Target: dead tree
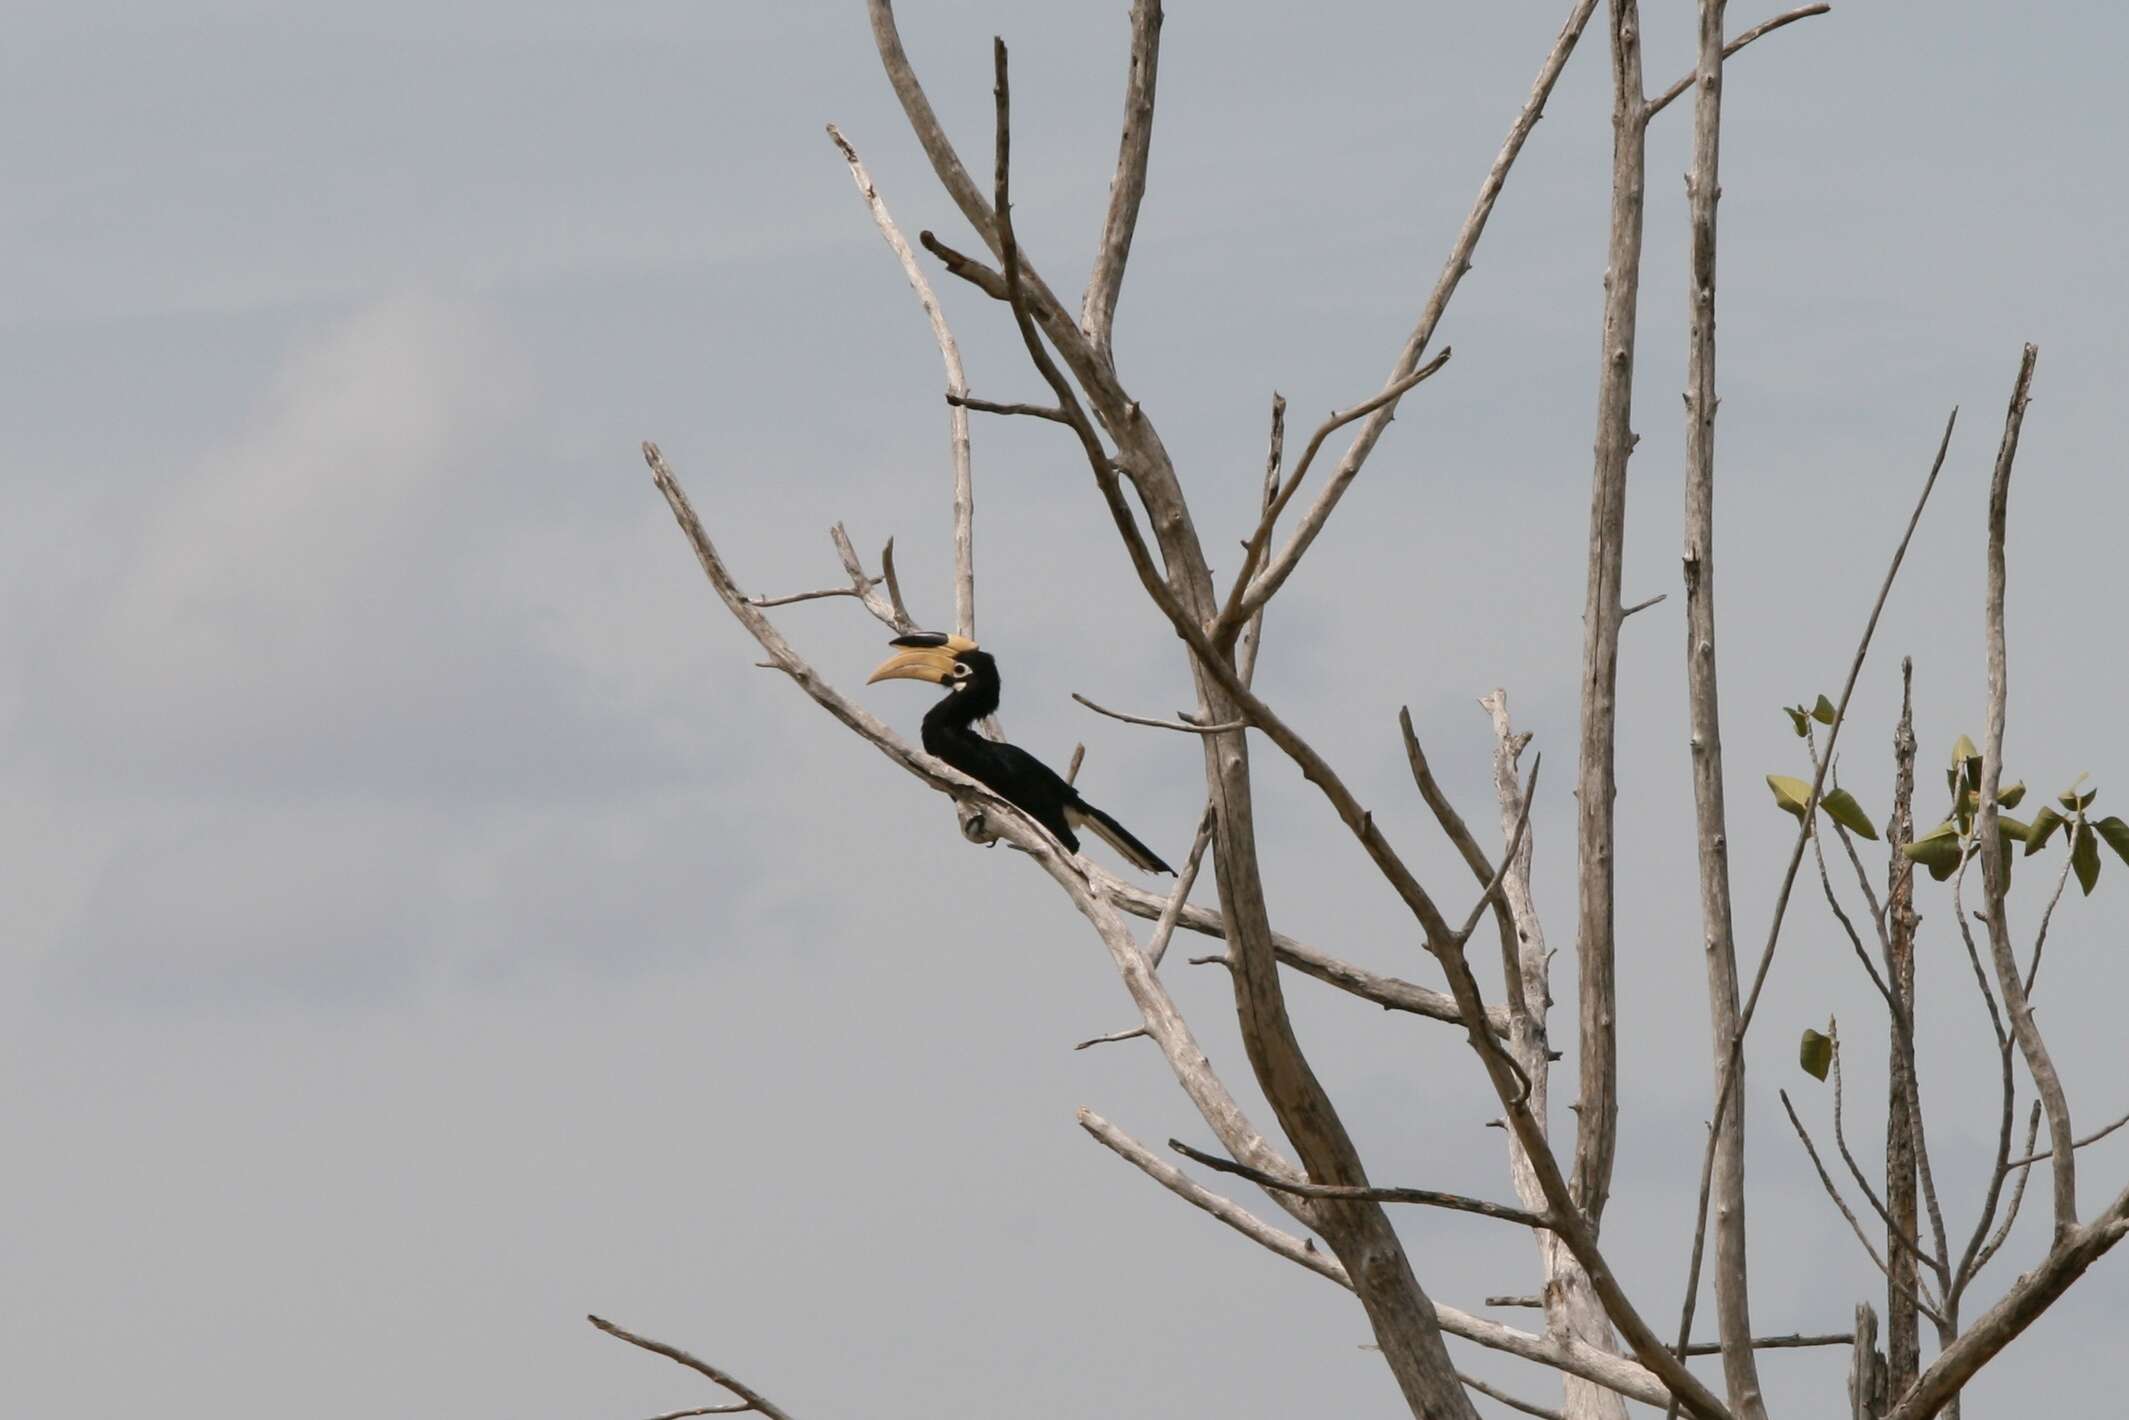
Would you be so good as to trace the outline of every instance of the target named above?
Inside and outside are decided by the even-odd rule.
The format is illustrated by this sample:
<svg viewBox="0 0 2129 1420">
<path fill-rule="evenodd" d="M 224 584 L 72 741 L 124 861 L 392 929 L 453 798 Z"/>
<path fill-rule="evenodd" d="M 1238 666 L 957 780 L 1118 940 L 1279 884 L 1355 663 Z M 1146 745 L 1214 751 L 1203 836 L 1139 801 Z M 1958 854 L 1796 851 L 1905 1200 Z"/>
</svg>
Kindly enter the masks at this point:
<svg viewBox="0 0 2129 1420">
<path fill-rule="evenodd" d="M 1159 0 L 1133 4 L 1120 153 L 1085 292 L 1070 306 L 1046 281 L 1014 229 L 1010 67 L 1002 39 L 993 50 L 994 133 L 988 182 L 980 180 L 940 124 L 898 32 L 890 0 L 868 0 L 874 41 L 907 123 L 975 241 L 960 247 L 924 231 L 917 245 L 1009 319 L 1045 392 L 1037 402 L 977 399 L 930 281 L 848 140 L 829 131 L 929 319 L 944 361 L 953 476 L 955 632 L 975 636 L 969 414 L 1043 419 L 1074 443 L 1158 621 L 1180 641 L 1197 704 L 1175 719 L 1090 709 L 1199 740 L 1207 796 L 1195 844 L 1172 893 L 1143 892 L 1072 852 L 1014 804 L 907 743 L 813 668 L 764 614 L 790 600 L 849 597 L 896 634 L 914 629 L 889 543 L 875 577 L 837 528 L 845 585 L 791 596 L 750 597 L 727 566 L 658 448 L 643 446 L 654 478 L 719 598 L 801 693 L 953 806 L 963 835 L 1023 852 L 1088 923 L 1138 1014 L 1138 1022 L 1082 1043 L 1150 1039 L 1220 1151 L 1169 1142 L 1180 1158 L 1251 1184 L 1300 1231 L 1265 1220 L 1090 1110 L 1081 1127 L 1159 1184 L 1254 1242 L 1353 1293 L 1413 1416 L 1474 1417 L 1474 1391 L 1538 1415 L 1555 1413 L 1460 1374 L 1444 1338 L 1457 1337 L 1562 1375 L 1562 1415 L 1623 1417 L 1627 1400 L 1713 1420 L 1763 1417 L 1757 1352 L 1790 1345 L 1859 1345 L 1854 1414 L 1887 1400 L 1870 1332 L 1757 1338 L 1751 1327 L 1745 1233 L 1744 1047 L 1807 850 L 1824 845 L 1813 825 L 1851 804 L 1827 776 L 1882 607 L 1947 452 L 1945 438 L 1854 651 L 1839 701 L 1821 700 L 1828 733 L 1810 781 L 1785 781 L 1799 828 L 1751 977 L 1741 976 L 1735 942 L 1717 683 L 1714 526 L 1717 209 L 1724 65 L 1746 43 L 1829 6 L 1810 4 L 1727 39 L 1723 0 L 1701 0 L 1696 68 L 1651 98 L 1645 90 L 1636 0 L 1609 0 L 1613 143 L 1609 261 L 1603 298 L 1577 769 L 1578 1076 L 1572 1148 L 1553 1131 L 1548 940 L 1529 881 L 1538 768 L 1500 690 L 1488 694 L 1498 836 L 1491 846 L 1442 792 L 1408 713 L 1398 718 L 1416 788 L 1473 879 L 1468 889 L 1426 885 L 1329 757 L 1253 687 L 1266 610 L 1309 552 L 1401 406 L 1450 361 L 1433 342 L 1514 166 L 1598 5 L 1574 1 L 1381 388 L 1319 423 L 1290 465 L 1285 458 L 1285 402 L 1274 397 L 1266 468 L 1239 570 L 1216 587 L 1180 476 L 1154 418 L 1121 378 L 1112 339 L 1152 153 L 1163 14 Z M 1711 1120 L 1681 1326 L 1668 1343 L 1607 1261 L 1601 1227 L 1617 1145 L 1619 1008 L 1613 977 L 1615 700 L 1620 626 L 1630 614 L 1620 588 L 1632 427 L 1648 128 L 1658 114 L 1692 91 L 1685 583 L 1692 764 L 1710 1012 Z M 1514 1204 L 1375 1182 L 1287 1013 L 1289 971 L 1386 1008 L 1460 1027 L 1504 1124 Z M 1999 1163 L 2003 1178 L 2051 1162 L 2058 1220 L 2054 1249 L 1972 1328 L 1939 1327 L 1940 1351 L 1927 1367 L 1895 1361 L 1891 1414 L 1902 1420 L 1931 1415 L 2129 1227 L 2129 1192 L 2089 1224 L 2077 1221 L 2069 1117 L 2017 972 L 1999 886 L 2006 879 L 1995 819 L 2003 708 L 2002 504 L 2032 363 L 2028 355 L 1991 501 L 1990 712 L 1973 830 L 1987 890 L 1989 954 L 2010 1022 L 2000 1037 L 2040 1083 L 2053 1151 Z M 1297 766 L 1404 907 L 1442 978 L 1439 987 L 1388 977 L 1274 930 L 1261 882 L 1252 756 L 1268 752 Z M 1526 1300 L 1546 1314 L 1542 1329 L 1511 1328 L 1435 1298 L 1389 1223 L 1391 1206 L 1427 1206 L 1529 1230 L 1538 1250 L 1540 1291 Z M 1218 938 L 1233 997 L 1249 1069 L 1275 1119 L 1248 1118 L 1169 994 L 1161 967 L 1176 930 Z M 603 1323 L 605 1329 L 704 1372 L 738 1400 L 692 1413 L 781 1410 L 716 1368 Z M 1691 1324 L 1712 1204 L 1717 1341 L 1694 1342 Z M 1888 965 L 1897 1057 L 1912 1065 L 1911 968 Z M 1467 953 L 1490 918 L 1506 999 L 1487 1001 Z M 1936 1215 L 1918 1109 L 1896 1100 L 1894 1114 L 1911 1125 L 1924 1190 Z M 1718 1396 L 1684 1364 L 1694 1354 L 1720 1354 L 1725 1395 Z M 1891 965 L 1902 918 L 1873 906 Z M 1208 861 L 1218 908 L 1187 900 Z M 1945 1258 L 1940 1225 L 1935 1257 L 1906 1237 L 1926 1271 Z M 1321 455 L 1330 465 L 1296 504 Z"/>
</svg>

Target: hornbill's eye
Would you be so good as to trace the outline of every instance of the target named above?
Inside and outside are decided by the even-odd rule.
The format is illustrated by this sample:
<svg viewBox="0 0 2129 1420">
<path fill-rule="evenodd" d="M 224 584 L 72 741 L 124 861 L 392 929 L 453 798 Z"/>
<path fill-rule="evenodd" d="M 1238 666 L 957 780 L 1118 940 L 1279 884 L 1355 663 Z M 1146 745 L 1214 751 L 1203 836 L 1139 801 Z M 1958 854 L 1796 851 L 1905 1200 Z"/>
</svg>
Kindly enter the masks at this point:
<svg viewBox="0 0 2129 1420">
<path fill-rule="evenodd" d="M 972 674 L 970 667 L 964 663 L 956 662 L 951 672 L 952 677 L 957 680 L 965 679 Z"/>
</svg>

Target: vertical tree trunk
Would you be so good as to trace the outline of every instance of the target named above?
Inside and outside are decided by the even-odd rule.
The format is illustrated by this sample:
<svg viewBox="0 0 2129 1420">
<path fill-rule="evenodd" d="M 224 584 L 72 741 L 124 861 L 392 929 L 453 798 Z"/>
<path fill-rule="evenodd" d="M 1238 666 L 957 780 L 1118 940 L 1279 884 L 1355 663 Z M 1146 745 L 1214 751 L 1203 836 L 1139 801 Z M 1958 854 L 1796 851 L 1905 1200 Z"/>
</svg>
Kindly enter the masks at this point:
<svg viewBox="0 0 2129 1420">
<path fill-rule="evenodd" d="M 1913 801 L 1916 748 L 1912 720 L 1912 661 L 1902 659 L 1903 707 L 1893 742 L 1896 766 L 1895 800 L 1889 831 L 1888 909 L 1889 985 L 1908 1020 L 1914 1020 L 1915 983 L 1914 940 L 1919 920 L 1914 909 L 1913 864 L 1901 850 L 1914 839 Z M 1897 1022 L 1891 1023 L 1886 1162 L 1886 1201 L 1893 1227 L 1908 1238 L 1919 1237 L 1917 1167 L 1913 1122 L 1908 1112 L 1911 1067 Z M 1889 1274 L 1886 1345 L 1889 1395 L 1901 1396 L 1919 1373 L 1919 1335 L 1915 1293 L 1916 1265 L 1912 1252 L 1887 1237 L 1886 1252 Z"/>
</svg>

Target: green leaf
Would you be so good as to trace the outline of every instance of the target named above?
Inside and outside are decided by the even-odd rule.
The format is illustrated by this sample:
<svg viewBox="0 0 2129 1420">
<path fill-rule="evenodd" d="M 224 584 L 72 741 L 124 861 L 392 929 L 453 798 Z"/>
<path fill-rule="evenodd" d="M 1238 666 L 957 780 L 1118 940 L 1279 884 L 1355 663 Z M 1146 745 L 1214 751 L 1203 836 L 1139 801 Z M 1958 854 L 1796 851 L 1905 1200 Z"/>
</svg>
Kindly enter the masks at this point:
<svg viewBox="0 0 2129 1420">
<path fill-rule="evenodd" d="M 2071 864 L 2084 895 L 2090 896 L 2099 876 L 2101 863 L 2098 853 L 2098 841 L 2091 824 L 2082 822 L 2078 827 L 2071 857 Z"/>
<path fill-rule="evenodd" d="M 2005 814 L 1999 813 L 1998 818 L 1999 833 L 2007 846 L 2014 842 L 2021 844 L 2028 842 L 2032 831 L 2031 825 Z"/>
<path fill-rule="evenodd" d="M 1852 795 L 1844 789 L 1835 789 L 1822 796 L 1820 807 L 1841 826 L 1861 838 L 1874 841 L 1879 837 L 1875 827 Z"/>
<path fill-rule="evenodd" d="M 1935 881 L 1943 882 L 1957 869 L 1963 851 L 1960 837 L 1954 822 L 1946 821 L 1902 848 L 1903 854 L 1911 860 L 1926 867 Z"/>
<path fill-rule="evenodd" d="M 2098 834 L 2125 862 L 2129 862 L 2129 824 L 2120 818 L 2111 816 L 2092 825 Z"/>
<path fill-rule="evenodd" d="M 2001 808 L 2015 808 L 2026 795 L 2026 785 L 2021 781 L 2007 788 L 1999 791 L 1997 802 Z"/>
<path fill-rule="evenodd" d="M 1809 732 L 1809 718 L 1807 712 L 1799 708 L 1783 706 L 1783 711 L 1791 720 L 1795 733 L 1799 737 L 1805 737 Z"/>
<path fill-rule="evenodd" d="M 1963 769 L 1968 789 L 1978 791 L 1982 773 L 1982 756 L 1968 736 L 1961 735 L 1955 743 L 1952 758 L 1952 765 L 1955 776 Z"/>
<path fill-rule="evenodd" d="M 1794 777 L 1770 774 L 1766 776 L 1766 781 L 1773 793 L 1780 808 L 1795 817 L 1802 818 L 1810 798 L 1810 785 Z"/>
<path fill-rule="evenodd" d="M 2067 810 L 2074 813 L 2084 811 L 2096 798 L 2097 790 L 2093 789 L 2080 794 L 2072 790 L 2058 796 L 2058 801 Z"/>
<path fill-rule="evenodd" d="M 1812 718 L 1825 725 L 1832 726 L 1836 719 L 1836 708 L 1826 696 L 1822 694 L 1817 697 L 1816 703 L 1810 712 Z"/>
<path fill-rule="evenodd" d="M 2040 850 L 2054 833 L 2068 821 L 2052 807 L 2043 806 L 2030 825 L 2026 838 L 2026 855 L 2030 856 Z"/>
<path fill-rule="evenodd" d="M 1803 1032 L 1800 1044 L 1799 1061 L 1804 1070 L 1822 1082 L 1828 1077 L 1833 1058 L 1833 1042 L 1831 1038 L 1814 1030 L 1808 1029 Z"/>
</svg>

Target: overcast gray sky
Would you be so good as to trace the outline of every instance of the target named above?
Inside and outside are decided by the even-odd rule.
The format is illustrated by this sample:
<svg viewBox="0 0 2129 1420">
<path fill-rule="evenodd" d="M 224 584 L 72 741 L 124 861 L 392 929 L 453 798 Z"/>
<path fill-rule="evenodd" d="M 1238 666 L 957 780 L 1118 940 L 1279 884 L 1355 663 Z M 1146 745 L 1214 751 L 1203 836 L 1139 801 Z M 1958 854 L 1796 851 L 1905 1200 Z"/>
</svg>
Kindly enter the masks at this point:
<svg viewBox="0 0 2129 1420">
<path fill-rule="evenodd" d="M 693 1377 L 590 1332 L 592 1309 L 728 1364 L 802 1416 L 1392 1414 L 1399 1405 L 1351 1299 L 1190 1213 L 1072 1127 L 1083 1103 L 1149 1140 L 1205 1134 L 1144 1042 L 1070 1052 L 1131 1014 L 1099 947 L 1028 864 L 965 846 L 936 802 L 770 675 L 705 587 L 635 452 L 659 439 L 746 584 L 773 593 L 833 582 L 832 521 L 870 552 L 891 534 L 919 617 L 949 616 L 945 424 L 930 336 L 820 127 L 840 122 L 907 227 L 964 236 L 893 109 L 858 3 L 76 3 L 14 13 L 0 96 L 9 145 L 0 399 L 0 1149 L 0 1392 L 15 1415 L 630 1417 L 701 1400 Z M 2119 622 L 2124 270 L 2120 6 L 1846 5 L 1755 46 L 1731 70 L 1724 144 L 1720 510 L 1723 678 L 1740 936 L 1761 937 L 1789 830 L 1758 781 L 1800 763 L 1777 704 L 1833 690 L 1950 404 L 1967 413 L 1856 701 L 1845 782 L 1882 815 L 1900 654 L 1913 654 L 1926 766 L 1981 720 L 1980 547 L 1986 472 L 2021 339 L 2043 347 L 2013 508 L 2011 776 L 2129 794 Z M 1483 814 L 1489 733 L 1474 698 L 1502 684 L 1549 764 L 1534 830 L 1562 1000 L 1571 1000 L 1571 757 L 1609 127 L 1601 32 L 1573 60 L 1440 335 L 1458 355 L 1403 415 L 1271 618 L 1260 687 L 1341 766 L 1445 892 L 1459 877 L 1404 782 L 1393 714 L 1409 703 L 1451 792 Z M 1173 450 L 1211 549 L 1242 534 L 1274 388 L 1303 423 L 1379 384 L 1567 4 L 1354 4 L 1172 6 L 1151 188 L 1117 333 L 1122 367 Z M 1621 669 L 1622 1158 L 1606 1238 L 1651 1315 L 1675 1318 L 1709 1082 L 1689 838 L 1678 585 L 1686 115 L 1655 126 L 1626 594 L 1673 599 L 1629 624 Z M 1196 746 L 1089 717 L 1067 692 L 1157 712 L 1187 702 L 1183 661 L 1129 571 L 1073 447 L 1049 425 L 977 426 L 981 632 L 1003 661 L 1014 738 L 1057 761 L 1084 739 L 1088 794 L 1178 859 L 1201 802 Z M 947 124 L 972 155 L 988 151 L 988 37 L 1013 42 L 1021 232 L 1060 287 L 1083 276 L 1116 146 L 1127 6 L 907 0 L 904 34 Z M 1772 1093 L 1786 1084 L 1822 1128 L 1827 1100 L 1793 1065 L 1797 1031 L 1843 1013 L 1857 1103 L 1880 1088 L 1881 1019 L 1820 901 L 1800 896 L 1753 1043 L 1754 1314 L 1764 1331 L 1839 1328 L 1881 1286 L 1810 1177 Z M 1454 1034 L 1294 982 L 1294 1015 L 1382 1179 L 1508 1196 L 1484 1086 Z M 1314 793 L 1265 750 L 1259 777 L 1269 887 L 1280 926 L 1380 968 L 1434 981 L 1407 921 Z M 2040 1005 L 2082 1122 L 2129 1107 L 2118 1028 L 2129 869 L 2060 913 Z M 1930 1124 L 1949 1211 L 1970 1218 L 1993 1129 L 1993 1063 L 1941 890 L 1924 885 Z M 1985 1376 L 1977 1408 L 2111 1414 L 2121 1382 L 2086 1363 L 2129 1322 L 2129 1265 L 2112 1258 Z M 1528 1238 L 1433 1215 L 1400 1218 L 1427 1286 L 1460 1306 L 1531 1283 Z M 994 306 L 945 290 L 978 393 L 1018 399 L 1035 387 Z M 881 637 L 848 602 L 782 614 L 815 665 L 857 690 Z M 1175 968 L 1178 997 L 1248 1102 L 1225 980 Z M 1689 66 L 1692 6 L 1650 0 L 1651 86 Z M 1833 1393 L 1841 1355 L 1771 1358 L 1778 1411 Z M 2088 1207 L 2129 1174 L 2129 1145 L 2090 1151 Z M 865 701 L 911 731 L 928 696 L 886 684 Z M 2005 1281 L 2045 1242 L 2037 1208 L 1996 1270 Z M 1543 1397 L 1550 1378 L 1481 1356 L 1474 1364 Z M 2024 875 L 2012 916 L 2031 927 L 2039 875 Z"/>
</svg>

